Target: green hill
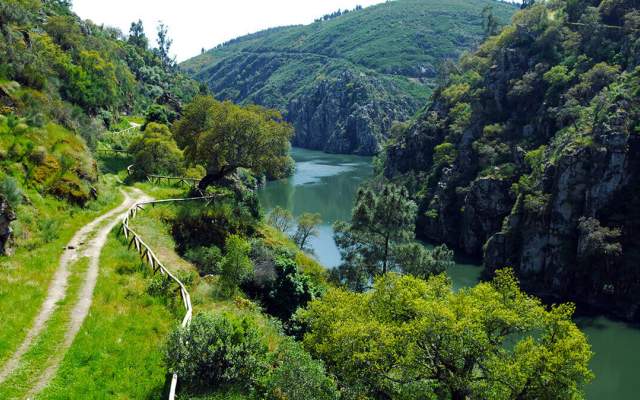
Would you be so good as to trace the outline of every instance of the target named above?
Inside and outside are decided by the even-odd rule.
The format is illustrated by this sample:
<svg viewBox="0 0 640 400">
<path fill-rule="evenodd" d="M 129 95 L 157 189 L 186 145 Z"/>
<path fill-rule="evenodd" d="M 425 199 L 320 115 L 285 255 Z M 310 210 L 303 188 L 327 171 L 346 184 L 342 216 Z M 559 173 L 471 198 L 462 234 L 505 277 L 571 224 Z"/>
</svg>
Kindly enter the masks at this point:
<svg viewBox="0 0 640 400">
<path fill-rule="evenodd" d="M 205 82 L 220 99 L 259 104 L 280 109 L 296 127 L 294 145 L 333 152 L 371 154 L 376 153 L 393 122 L 409 120 L 426 101 L 435 85 L 440 64 L 446 59 L 456 59 L 465 51 L 479 44 L 483 36 L 482 10 L 489 5 L 498 19 L 506 24 L 515 10 L 514 6 L 492 0 L 397 0 L 371 7 L 355 10 L 307 25 L 275 28 L 235 39 L 183 63 L 182 68 L 200 81 Z"/>
</svg>

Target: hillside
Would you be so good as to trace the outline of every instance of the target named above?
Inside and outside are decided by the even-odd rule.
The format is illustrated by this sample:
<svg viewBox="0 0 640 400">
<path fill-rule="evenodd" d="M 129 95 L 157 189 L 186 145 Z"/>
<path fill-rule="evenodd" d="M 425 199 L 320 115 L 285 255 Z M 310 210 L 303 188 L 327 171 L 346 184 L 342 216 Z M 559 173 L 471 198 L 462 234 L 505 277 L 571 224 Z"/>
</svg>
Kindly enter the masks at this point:
<svg viewBox="0 0 640 400">
<path fill-rule="evenodd" d="M 514 266 L 525 287 L 537 293 L 594 304 L 629 319 L 638 319 L 640 276 L 638 193 L 640 189 L 640 96 L 640 12 L 637 1 L 552 1 L 530 7 L 514 17 L 514 23 L 484 43 L 477 52 L 462 58 L 458 72 L 448 77 L 448 84 L 436 91 L 432 103 L 417 122 L 393 139 L 385 155 L 385 175 L 404 183 L 420 204 L 419 233 L 424 238 L 450 244 L 474 256 L 483 256 L 487 274 L 503 266 Z"/>
<path fill-rule="evenodd" d="M 10 0 L 0 3 L 0 136 L 0 198 L 3 232 L 1 248 L 10 234 L 9 222 L 17 217 L 17 229 L 21 231 L 23 215 L 28 221 L 31 213 L 45 212 L 31 207 L 17 208 L 21 203 L 32 204 L 34 197 L 47 196 L 82 207 L 97 196 L 98 169 L 91 151 L 109 128 L 128 127 L 127 115 L 144 113 L 155 102 L 168 111 L 176 111 L 182 102 L 194 96 L 198 90 L 197 83 L 178 72 L 173 61 L 160 48 L 151 50 L 141 25 L 136 33 L 126 37 L 117 30 L 82 20 L 70 10 L 70 2 L 59 0 L 36 1 L 32 0 Z M 37 232 L 25 232 L 24 235 L 32 235 Z"/>
<path fill-rule="evenodd" d="M 371 7 L 355 10 L 307 25 L 276 28 L 235 39 L 183 63 L 181 67 L 195 78 L 206 83 L 218 98 L 245 103 L 254 103 L 280 109 L 295 126 L 296 132 L 293 144 L 297 146 L 341 153 L 373 154 L 378 151 L 393 122 L 408 120 L 423 106 L 436 83 L 439 65 L 447 59 L 457 59 L 464 51 L 477 45 L 483 37 L 482 12 L 484 7 L 491 6 L 496 17 L 504 23 L 508 22 L 515 7 L 492 0 L 398 0 Z"/>
</svg>

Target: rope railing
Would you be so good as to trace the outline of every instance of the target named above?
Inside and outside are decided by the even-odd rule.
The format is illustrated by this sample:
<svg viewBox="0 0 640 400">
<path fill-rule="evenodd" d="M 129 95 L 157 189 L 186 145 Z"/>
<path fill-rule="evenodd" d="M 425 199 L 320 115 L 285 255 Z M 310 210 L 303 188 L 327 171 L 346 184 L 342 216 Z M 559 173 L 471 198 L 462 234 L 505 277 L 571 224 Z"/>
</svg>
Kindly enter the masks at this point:
<svg viewBox="0 0 640 400">
<path fill-rule="evenodd" d="M 196 197 L 177 199 L 170 199 L 146 201 L 136 203 L 128 210 L 122 222 L 122 232 L 126 240 L 129 240 L 128 248 L 134 246 L 136 250 L 140 255 L 142 260 L 150 266 L 154 273 L 159 272 L 173 281 L 178 285 L 185 310 L 185 314 L 181 324 L 182 328 L 189 326 L 193 314 L 193 310 L 190 296 L 184 284 L 168 269 L 161 262 L 151 248 L 129 225 L 130 220 L 136 217 L 138 211 L 143 210 L 145 205 L 151 205 L 190 201 L 201 201 L 205 200 L 208 202 L 219 196 L 204 196 L 202 197 Z M 178 377 L 175 372 L 172 377 L 169 395 L 169 400 L 174 400 L 177 387 Z"/>
</svg>

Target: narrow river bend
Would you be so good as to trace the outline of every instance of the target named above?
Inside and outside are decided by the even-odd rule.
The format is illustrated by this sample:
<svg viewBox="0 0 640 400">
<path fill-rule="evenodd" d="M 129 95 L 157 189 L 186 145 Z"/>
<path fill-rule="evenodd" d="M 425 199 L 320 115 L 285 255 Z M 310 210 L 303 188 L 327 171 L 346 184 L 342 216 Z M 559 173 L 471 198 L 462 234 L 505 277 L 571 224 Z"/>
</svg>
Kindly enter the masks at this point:
<svg viewBox="0 0 640 400">
<path fill-rule="evenodd" d="M 320 213 L 323 220 L 319 234 L 311 243 L 318 261 L 330 269 L 340 264 L 340 255 L 333 239 L 332 224 L 337 220 L 349 220 L 358 185 L 372 175 L 371 158 L 348 155 L 335 155 L 295 148 L 291 153 L 296 162 L 296 173 L 290 178 L 268 183 L 259 195 L 262 206 L 267 212 L 277 206 L 288 209 L 296 216 L 306 212 Z M 591 367 L 597 377 L 586 389 L 588 400 L 630 400 L 640 398 L 640 329 L 602 317 L 580 317 L 575 320 L 589 338 L 594 354 Z M 458 263 L 448 272 L 456 289 L 470 286 L 478 282 L 481 270 L 480 266 L 462 263 Z"/>
</svg>

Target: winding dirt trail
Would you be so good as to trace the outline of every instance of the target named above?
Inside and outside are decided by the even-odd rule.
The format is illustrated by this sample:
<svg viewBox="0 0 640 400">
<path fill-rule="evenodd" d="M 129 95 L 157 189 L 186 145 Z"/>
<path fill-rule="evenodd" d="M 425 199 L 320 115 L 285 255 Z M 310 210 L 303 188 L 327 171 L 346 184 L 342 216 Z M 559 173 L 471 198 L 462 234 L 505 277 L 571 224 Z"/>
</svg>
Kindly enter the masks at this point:
<svg viewBox="0 0 640 400">
<path fill-rule="evenodd" d="M 98 276 L 100 253 L 106 242 L 109 233 L 120 221 L 129 208 L 137 202 L 147 200 L 145 193 L 132 187 L 130 194 L 123 191 L 124 200 L 121 205 L 97 218 L 79 230 L 70 241 L 60 259 L 59 266 L 49 287 L 47 296 L 31 328 L 16 351 L 0 371 L 0 384 L 19 367 L 22 358 L 43 331 L 56 308 L 57 303 L 65 298 L 70 274 L 69 268 L 75 261 L 87 256 L 90 260 L 78 298 L 71 312 L 71 319 L 66 331 L 64 340 L 57 349 L 56 353 L 50 360 L 46 368 L 34 383 L 30 392 L 29 397 L 39 393 L 48 383 L 55 374 L 67 350 L 71 345 L 90 309 L 94 290 Z"/>
</svg>

